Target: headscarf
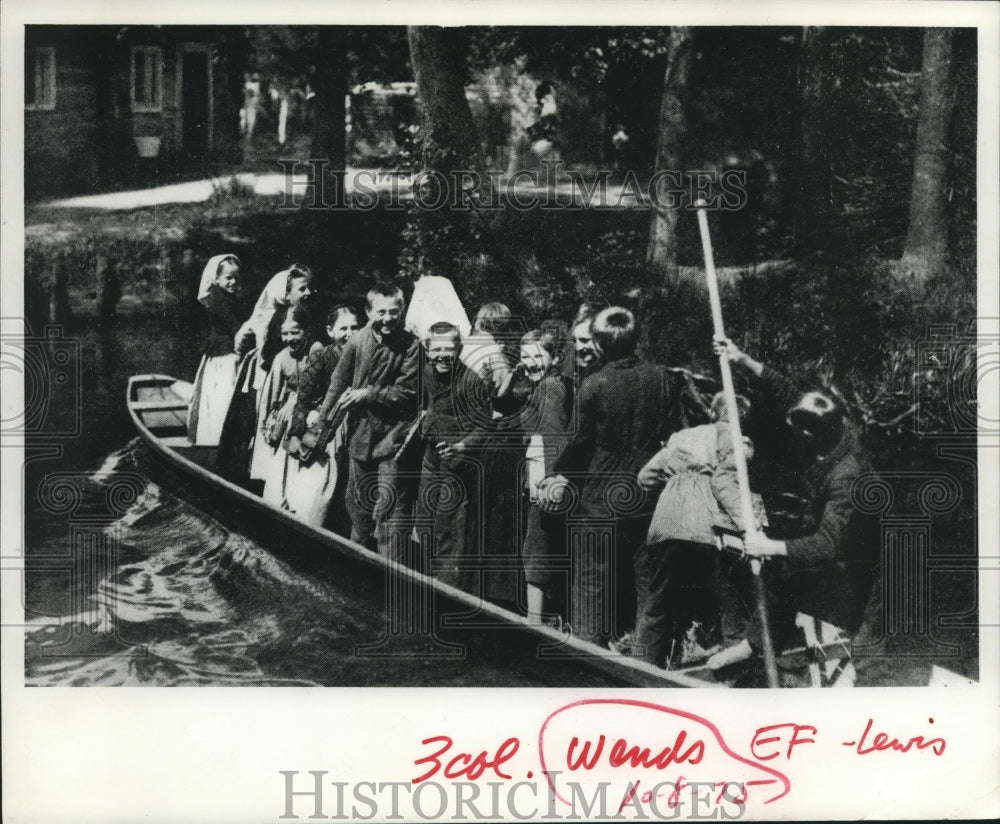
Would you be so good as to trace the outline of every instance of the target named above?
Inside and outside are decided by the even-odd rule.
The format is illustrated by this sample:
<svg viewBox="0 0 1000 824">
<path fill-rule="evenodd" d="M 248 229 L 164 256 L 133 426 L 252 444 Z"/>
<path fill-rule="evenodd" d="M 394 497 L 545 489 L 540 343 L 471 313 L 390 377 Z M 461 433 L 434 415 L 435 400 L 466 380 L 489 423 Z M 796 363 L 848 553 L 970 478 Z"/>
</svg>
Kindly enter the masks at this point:
<svg viewBox="0 0 1000 824">
<path fill-rule="evenodd" d="M 262 291 L 248 320 L 244 325 L 253 331 L 258 346 L 262 345 L 267 336 L 269 326 L 277 310 L 287 304 L 286 298 L 290 269 L 285 269 L 273 275 Z"/>
<path fill-rule="evenodd" d="M 204 267 L 201 277 L 197 300 L 205 306 L 211 288 L 215 283 L 219 268 L 222 262 L 226 260 L 230 260 L 235 261 L 239 266 L 239 260 L 236 255 L 230 253 L 218 255 L 211 257 Z"/>
<path fill-rule="evenodd" d="M 471 326 L 467 314 L 450 280 L 442 276 L 423 275 L 415 282 L 413 295 L 404 322 L 404 328 L 423 340 L 432 324 L 443 321 L 450 322 L 459 329 L 463 338 L 469 337 Z"/>
</svg>

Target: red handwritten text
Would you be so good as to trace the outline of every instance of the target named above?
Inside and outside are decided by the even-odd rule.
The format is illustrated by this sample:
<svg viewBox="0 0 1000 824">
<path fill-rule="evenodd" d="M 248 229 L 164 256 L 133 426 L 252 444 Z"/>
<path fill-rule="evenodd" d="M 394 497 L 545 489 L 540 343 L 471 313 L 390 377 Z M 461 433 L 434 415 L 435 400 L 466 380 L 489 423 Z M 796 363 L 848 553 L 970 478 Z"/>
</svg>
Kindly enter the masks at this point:
<svg viewBox="0 0 1000 824">
<path fill-rule="evenodd" d="M 760 803 L 769 804 L 787 795 L 791 785 L 786 775 L 762 763 L 765 758 L 750 760 L 730 748 L 717 725 L 704 717 L 673 707 L 633 699 L 586 699 L 561 706 L 547 717 L 538 734 L 539 761 L 553 796 L 570 807 L 580 791 L 579 779 L 594 779 L 594 792 L 601 791 L 611 770 L 612 782 L 621 782 L 622 806 L 653 802 L 665 791 L 668 807 L 678 804 L 684 788 L 697 786 L 706 800 L 705 789 L 726 794 L 725 800 L 742 807 L 748 786 L 767 790 Z M 789 725 L 794 727 L 788 747 L 808 742 L 816 729 L 805 725 Z M 672 784 L 662 775 L 672 767 L 681 767 L 687 775 Z M 573 781 L 558 778 L 561 770 L 577 776 Z M 695 781 L 702 777 L 715 779 L 727 775 L 727 780 Z M 761 745 L 782 739 L 775 735 L 771 741 L 757 741 Z M 692 767 L 697 766 L 702 775 L 692 775 Z M 758 736 L 768 732 L 763 727 Z"/>
<path fill-rule="evenodd" d="M 895 737 L 891 738 L 885 732 L 877 732 L 868 744 L 868 738 L 874 723 L 873 719 L 869 718 L 859 741 L 848 741 L 842 742 L 843 745 L 856 747 L 856 752 L 860 755 L 866 755 L 873 752 L 884 751 L 908 752 L 912 748 L 919 750 L 930 749 L 936 756 L 940 756 L 944 753 L 946 746 L 946 740 L 941 737 L 926 739 L 923 735 L 912 736 L 904 743 Z M 933 718 L 929 718 L 929 723 L 933 724 Z"/>
<path fill-rule="evenodd" d="M 414 785 L 435 776 L 443 768 L 443 777 L 453 779 L 464 777 L 473 780 L 478 779 L 487 769 L 491 769 L 496 776 L 506 779 L 512 778 L 500 770 L 501 766 L 512 758 L 519 748 L 519 740 L 515 737 L 508 738 L 500 745 L 492 756 L 486 751 L 481 751 L 476 755 L 460 752 L 452 757 L 446 762 L 442 762 L 442 756 L 450 750 L 453 744 L 452 737 L 442 735 L 424 739 L 421 743 L 425 745 L 442 745 L 433 752 L 414 761 L 415 767 L 426 764 L 430 766 L 426 772 L 411 780 Z"/>
<path fill-rule="evenodd" d="M 681 730 L 677 735 L 672 745 L 665 747 L 654 756 L 649 747 L 629 746 L 627 740 L 622 738 L 617 739 L 609 752 L 608 761 L 612 767 L 619 767 L 627 764 L 633 767 L 642 767 L 664 769 L 670 765 L 682 763 L 696 764 L 700 762 L 704 754 L 704 743 L 698 738 L 685 749 L 687 731 Z M 579 756 L 575 758 L 574 753 L 580 742 L 575 735 L 569 743 L 566 762 L 570 771 L 582 768 L 589 770 L 594 768 L 603 753 L 606 737 L 602 733 L 595 743 L 589 740 L 584 741 L 581 747 Z M 591 745 L 594 745 L 593 755 L 589 756 Z"/>
<path fill-rule="evenodd" d="M 767 745 L 775 745 L 782 741 L 782 734 L 779 730 L 791 729 L 785 757 L 789 759 L 795 746 L 808 743 L 815 743 L 815 739 L 811 737 L 799 737 L 801 732 L 813 737 L 817 732 L 817 728 L 811 725 L 802 725 L 790 722 L 762 727 L 757 729 L 751 741 L 751 752 L 754 758 L 764 761 L 773 759 L 781 753 L 777 745 L 772 748 Z M 766 752 L 761 752 L 758 748 L 764 748 Z"/>
</svg>

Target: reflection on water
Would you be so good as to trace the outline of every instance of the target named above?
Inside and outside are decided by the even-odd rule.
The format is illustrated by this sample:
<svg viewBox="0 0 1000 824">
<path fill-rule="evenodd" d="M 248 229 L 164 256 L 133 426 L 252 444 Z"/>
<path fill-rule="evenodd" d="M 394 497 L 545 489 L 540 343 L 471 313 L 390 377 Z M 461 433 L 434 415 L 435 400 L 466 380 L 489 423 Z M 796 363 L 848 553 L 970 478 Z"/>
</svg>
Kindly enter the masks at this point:
<svg viewBox="0 0 1000 824">
<path fill-rule="evenodd" d="M 303 579 L 297 579 L 266 552 L 186 506 L 150 482 L 132 506 L 105 530 L 112 534 L 118 559 L 129 559 L 99 581 L 81 611 L 63 617 L 62 626 L 48 626 L 51 620 L 39 619 L 27 630 L 26 679 L 31 685 L 85 685 L 312 684 L 310 680 L 279 677 L 265 673 L 255 655 L 279 638 L 289 614 L 279 615 L 275 608 L 286 598 L 301 605 L 311 595 L 316 609 L 327 595 Z M 83 488 L 84 495 L 103 496 L 102 486 L 113 481 L 117 472 L 131 469 L 131 450 L 118 453 Z"/>
<path fill-rule="evenodd" d="M 327 661 L 327 651 L 352 652 L 355 636 L 377 631 L 378 619 L 370 605 L 354 603 L 287 568 L 266 550 L 177 499 L 141 474 L 124 396 L 129 375 L 152 371 L 191 380 L 198 361 L 198 335 L 169 321 L 146 321 L 124 323 L 110 336 L 89 329 L 71 336 L 80 367 L 80 397 L 57 396 L 51 419 L 62 424 L 74 414 L 81 414 L 79 437 L 58 440 L 58 456 L 26 448 L 25 487 L 26 556 L 29 561 L 25 577 L 26 639 L 25 677 L 28 685 L 276 685 L 336 683 Z M 106 511 L 106 491 L 126 474 L 139 486 L 135 499 L 125 511 L 94 526 L 93 516 Z M 73 512 L 55 508 L 43 492 L 54 480 L 67 479 L 73 484 Z M 91 542 L 86 569 L 67 569 L 82 540 Z M 81 532 L 76 522 L 91 523 Z"/>
<path fill-rule="evenodd" d="M 291 567 L 269 550 L 221 524 L 141 474 L 149 455 L 138 439 L 104 461 L 97 472 L 77 476 L 76 511 L 88 514 L 71 538 L 53 529 L 45 550 L 67 554 L 67 544 L 85 542 L 86 567 L 66 580 L 47 570 L 28 575 L 28 600 L 34 611 L 49 614 L 32 618 L 26 631 L 25 678 L 30 686 L 172 686 L 399 685 L 472 686 L 553 685 L 610 686 L 618 682 L 606 675 L 582 670 L 577 664 L 539 666 L 532 650 L 512 656 L 487 644 L 458 657 L 434 658 L 426 635 L 391 639 L 398 657 L 371 657 L 358 652 L 359 645 L 373 646 L 386 636 L 385 607 L 352 588 L 349 581 L 322 582 Z M 121 515 L 94 530 L 95 514 L 105 508 L 109 489 L 124 481 L 137 489 Z"/>
</svg>

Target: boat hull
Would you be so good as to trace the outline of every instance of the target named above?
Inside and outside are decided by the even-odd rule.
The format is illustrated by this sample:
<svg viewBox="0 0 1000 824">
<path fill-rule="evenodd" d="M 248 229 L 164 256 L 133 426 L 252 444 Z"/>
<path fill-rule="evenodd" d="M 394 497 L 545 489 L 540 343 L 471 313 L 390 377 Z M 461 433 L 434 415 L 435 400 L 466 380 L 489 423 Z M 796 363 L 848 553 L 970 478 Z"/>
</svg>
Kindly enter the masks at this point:
<svg viewBox="0 0 1000 824">
<path fill-rule="evenodd" d="M 352 591 L 385 612 L 385 631 L 381 639 L 359 645 L 356 653 L 367 658 L 398 657 L 460 659 L 474 669 L 477 661 L 519 661 L 518 672 L 530 671 L 528 685 L 605 687 L 622 686 L 675 687 L 719 687 L 706 671 L 704 679 L 656 668 L 644 662 L 586 643 L 554 628 L 532 625 L 515 613 L 394 562 L 328 530 L 312 526 L 214 473 L 214 448 L 192 446 L 186 439 L 187 384 L 165 375 L 141 375 L 130 378 L 126 403 L 140 438 L 148 449 L 147 471 L 168 490 L 260 544 L 302 572 Z"/>
</svg>

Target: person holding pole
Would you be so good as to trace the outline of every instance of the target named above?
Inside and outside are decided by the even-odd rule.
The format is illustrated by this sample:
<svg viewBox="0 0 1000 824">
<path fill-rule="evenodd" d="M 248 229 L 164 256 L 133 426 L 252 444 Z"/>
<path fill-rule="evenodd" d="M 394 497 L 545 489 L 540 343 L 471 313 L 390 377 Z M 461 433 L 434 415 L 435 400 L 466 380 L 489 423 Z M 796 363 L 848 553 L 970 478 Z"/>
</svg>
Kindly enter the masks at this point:
<svg viewBox="0 0 1000 824">
<path fill-rule="evenodd" d="M 647 491 L 660 490 L 645 544 L 635 552 L 635 570 L 638 601 L 633 653 L 660 668 L 668 664 L 670 646 L 682 637 L 693 619 L 709 626 L 719 625 L 724 648 L 715 659 L 730 664 L 750 657 L 751 649 L 744 641 L 745 621 L 738 598 L 729 594 L 729 563 L 717 552 L 715 528 L 741 529 L 739 493 L 724 395 L 718 393 L 711 402 L 710 423 L 679 430 L 639 472 L 638 481 Z M 736 396 L 743 424 L 751 407 L 746 397 Z M 752 457 L 752 444 L 744 437 L 745 454 Z"/>
<path fill-rule="evenodd" d="M 713 343 L 714 352 L 754 378 L 760 386 L 787 407 L 787 423 L 797 441 L 805 448 L 810 463 L 804 474 L 812 509 L 800 537 L 779 541 L 759 532 L 747 533 L 744 544 L 747 554 L 757 558 L 769 558 L 767 588 L 776 609 L 774 625 L 782 630 L 791 630 L 797 610 L 853 633 L 859 628 L 877 569 L 878 558 L 872 520 L 857 509 L 851 501 L 851 489 L 855 480 L 873 469 L 842 409 L 835 400 L 821 390 L 804 392 L 781 374 L 745 354 L 729 339 L 717 335 Z"/>
<path fill-rule="evenodd" d="M 741 517 L 745 540 L 750 540 L 757 532 L 753 509 L 746 459 L 744 451 L 737 400 L 729 360 L 724 353 L 718 353 L 719 364 L 733 450 L 733 461 L 736 474 Z M 753 558 L 750 563 L 754 587 L 760 640 L 768 687 L 775 688 L 780 686 L 779 682 L 775 649 L 771 636 L 767 590 L 762 577 L 762 564 L 760 558 Z M 706 278 L 715 336 L 721 338 L 725 337 L 720 297 L 714 262 L 705 201 L 699 199 L 697 214 L 705 264 Z M 708 663 L 714 668 L 720 668 L 727 663 L 717 659 Z"/>
</svg>

